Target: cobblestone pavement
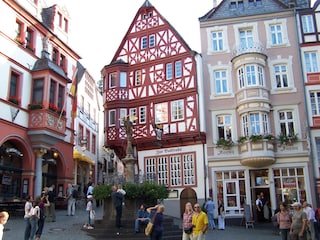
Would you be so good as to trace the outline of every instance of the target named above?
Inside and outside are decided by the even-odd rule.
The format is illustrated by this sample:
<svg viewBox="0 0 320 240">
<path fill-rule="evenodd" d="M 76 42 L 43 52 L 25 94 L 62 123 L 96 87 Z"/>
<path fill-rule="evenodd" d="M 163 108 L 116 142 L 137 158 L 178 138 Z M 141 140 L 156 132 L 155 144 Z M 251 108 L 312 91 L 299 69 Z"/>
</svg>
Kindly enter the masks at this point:
<svg viewBox="0 0 320 240">
<path fill-rule="evenodd" d="M 86 235 L 86 232 L 81 230 L 84 223 L 85 223 L 87 215 L 85 210 L 81 210 L 77 209 L 75 216 L 66 216 L 67 210 L 56 210 L 57 218 L 57 222 L 46 222 L 41 240 L 94 240 L 94 239 Z M 223 240 L 281 240 L 280 236 L 275 233 L 272 228 L 271 223 L 266 223 L 262 225 L 256 225 L 254 229 L 247 229 L 243 226 L 237 225 L 229 226 L 227 225 L 225 230 L 212 230 L 207 232 L 206 240 L 216 240 L 214 239 Z M 23 239 L 24 233 L 25 223 L 22 216 L 18 217 L 14 216 L 9 218 L 8 222 L 5 226 L 5 228 L 3 240 L 16 240 Z M 96 209 L 96 219 L 102 219 L 102 207 Z M 176 224 L 180 225 L 180 220 L 175 220 Z M 149 239 L 146 237 L 141 237 L 144 239 Z M 120 239 L 120 237 L 114 237 Z"/>
</svg>

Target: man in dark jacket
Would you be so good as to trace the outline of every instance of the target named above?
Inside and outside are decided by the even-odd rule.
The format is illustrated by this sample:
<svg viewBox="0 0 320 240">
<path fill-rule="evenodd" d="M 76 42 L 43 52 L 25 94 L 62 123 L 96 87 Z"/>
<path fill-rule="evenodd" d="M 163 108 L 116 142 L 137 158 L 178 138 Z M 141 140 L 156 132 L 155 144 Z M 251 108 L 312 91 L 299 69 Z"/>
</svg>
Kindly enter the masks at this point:
<svg viewBox="0 0 320 240">
<path fill-rule="evenodd" d="M 119 228 L 121 227 L 121 223 L 122 211 L 124 195 L 121 193 L 117 191 L 117 187 L 115 186 L 113 186 L 112 189 L 112 195 L 111 193 L 113 203 L 116 210 L 116 222 L 115 224 L 117 228 Z M 117 234 L 119 234 L 118 232 Z"/>
</svg>

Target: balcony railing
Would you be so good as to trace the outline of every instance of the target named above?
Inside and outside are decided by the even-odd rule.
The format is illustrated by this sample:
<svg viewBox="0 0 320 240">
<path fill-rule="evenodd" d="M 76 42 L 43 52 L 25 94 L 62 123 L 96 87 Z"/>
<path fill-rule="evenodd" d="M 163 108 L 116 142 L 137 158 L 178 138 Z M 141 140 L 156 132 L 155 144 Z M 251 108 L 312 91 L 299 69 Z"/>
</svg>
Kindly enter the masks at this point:
<svg viewBox="0 0 320 240">
<path fill-rule="evenodd" d="M 252 53 L 264 53 L 265 49 L 263 45 L 259 42 L 255 42 L 251 44 L 249 45 L 251 46 L 247 46 L 239 45 L 235 46 L 234 50 L 233 51 L 233 57 L 235 57 L 243 54 Z"/>
<path fill-rule="evenodd" d="M 32 109 L 30 110 L 29 119 L 29 129 L 32 130 L 36 129 L 37 130 L 48 130 L 48 129 L 57 133 L 63 135 L 65 134 L 66 126 L 66 118 L 62 115 L 57 112 L 53 112 L 52 110 L 48 109 Z"/>
</svg>

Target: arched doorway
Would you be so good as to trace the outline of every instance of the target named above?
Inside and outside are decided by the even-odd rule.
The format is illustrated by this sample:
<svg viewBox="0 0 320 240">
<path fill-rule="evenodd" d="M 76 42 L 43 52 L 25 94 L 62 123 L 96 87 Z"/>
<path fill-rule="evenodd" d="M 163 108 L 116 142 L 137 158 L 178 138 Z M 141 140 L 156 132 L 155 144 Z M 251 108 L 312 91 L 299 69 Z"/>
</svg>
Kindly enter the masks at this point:
<svg viewBox="0 0 320 240">
<path fill-rule="evenodd" d="M 8 141 L 0 146 L 0 191 L 1 201 L 13 200 L 13 199 L 22 197 L 21 181 L 23 160 L 23 152 L 19 149 L 18 145 L 12 142 Z"/>
<path fill-rule="evenodd" d="M 185 204 L 190 201 L 193 206 L 197 201 L 197 195 L 195 191 L 191 188 L 186 188 L 181 192 L 180 197 L 180 214 L 181 218 L 182 218 L 185 208 Z"/>
</svg>

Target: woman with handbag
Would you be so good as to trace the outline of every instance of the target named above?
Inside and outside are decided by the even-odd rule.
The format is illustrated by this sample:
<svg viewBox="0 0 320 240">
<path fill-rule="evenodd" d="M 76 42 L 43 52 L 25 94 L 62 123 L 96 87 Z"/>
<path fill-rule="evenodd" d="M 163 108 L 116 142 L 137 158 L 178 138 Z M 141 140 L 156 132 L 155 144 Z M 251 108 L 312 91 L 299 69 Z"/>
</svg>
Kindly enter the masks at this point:
<svg viewBox="0 0 320 240">
<path fill-rule="evenodd" d="M 193 227 L 192 222 L 192 217 L 194 213 L 192 206 L 193 205 L 189 202 L 188 201 L 185 205 L 185 211 L 183 215 L 183 225 L 182 227 L 183 231 L 182 240 L 191 240 L 192 238 L 192 231 Z"/>
<path fill-rule="evenodd" d="M 151 222 L 153 223 L 152 231 L 150 235 L 150 239 L 153 240 L 162 240 L 163 230 L 163 221 L 164 217 L 163 214 L 165 207 L 162 205 L 157 205 L 153 207 L 149 207 L 147 210 L 152 220 Z"/>
</svg>

